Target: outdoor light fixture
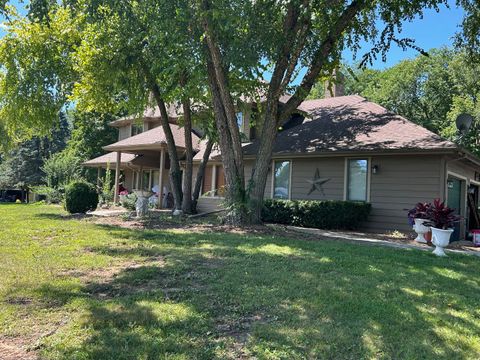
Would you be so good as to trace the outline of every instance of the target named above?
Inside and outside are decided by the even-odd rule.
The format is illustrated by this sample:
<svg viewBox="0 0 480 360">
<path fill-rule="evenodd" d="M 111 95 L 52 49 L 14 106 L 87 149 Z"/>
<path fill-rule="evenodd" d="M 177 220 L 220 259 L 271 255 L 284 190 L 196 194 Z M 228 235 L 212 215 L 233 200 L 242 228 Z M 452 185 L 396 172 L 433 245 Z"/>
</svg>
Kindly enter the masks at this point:
<svg viewBox="0 0 480 360">
<path fill-rule="evenodd" d="M 373 174 L 377 174 L 379 170 L 379 166 L 378 165 L 374 165 L 372 168 L 372 170 Z"/>
</svg>

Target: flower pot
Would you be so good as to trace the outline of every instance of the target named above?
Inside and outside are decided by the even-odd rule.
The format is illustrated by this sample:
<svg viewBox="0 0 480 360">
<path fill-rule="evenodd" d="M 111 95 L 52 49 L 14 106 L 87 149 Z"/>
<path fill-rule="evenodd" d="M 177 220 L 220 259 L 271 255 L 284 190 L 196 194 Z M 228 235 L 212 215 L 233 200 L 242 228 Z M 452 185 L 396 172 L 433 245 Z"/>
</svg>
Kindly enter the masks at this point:
<svg viewBox="0 0 480 360">
<path fill-rule="evenodd" d="M 438 256 L 446 256 L 445 251 L 444 253 L 444 248 L 448 246 L 451 235 L 454 231 L 454 229 L 449 229 L 445 230 L 432 227 L 432 242 L 436 247 L 433 253 Z"/>
<path fill-rule="evenodd" d="M 423 243 L 427 244 L 427 240 L 425 238 L 425 234 L 427 234 L 430 230 L 430 228 L 424 225 L 424 221 L 425 222 L 429 221 L 425 219 L 414 219 L 414 224 L 413 228 L 416 233 L 417 233 L 417 237 L 415 239 L 416 242 Z"/>
</svg>

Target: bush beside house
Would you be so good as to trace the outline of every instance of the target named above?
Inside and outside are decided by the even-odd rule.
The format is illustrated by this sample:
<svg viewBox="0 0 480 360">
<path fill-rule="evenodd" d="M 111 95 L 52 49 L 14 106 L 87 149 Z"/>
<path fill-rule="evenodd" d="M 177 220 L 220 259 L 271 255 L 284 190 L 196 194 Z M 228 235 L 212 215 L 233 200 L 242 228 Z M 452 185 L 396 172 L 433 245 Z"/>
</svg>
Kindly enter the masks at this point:
<svg viewBox="0 0 480 360">
<path fill-rule="evenodd" d="M 87 183 L 83 182 L 74 182 L 66 187 L 65 196 L 65 206 L 66 210 L 70 213 L 85 213 L 96 209 L 98 204 L 99 200 L 98 194 L 93 186 Z"/>
<path fill-rule="evenodd" d="M 293 200 L 278 200 L 268 199 L 265 202 L 262 214 L 263 221 L 267 222 L 306 227 L 325 229 L 338 229 L 353 230 L 358 228 L 362 222 L 367 220 L 371 210 L 371 204 L 358 202 L 342 201 L 319 201 Z"/>
</svg>

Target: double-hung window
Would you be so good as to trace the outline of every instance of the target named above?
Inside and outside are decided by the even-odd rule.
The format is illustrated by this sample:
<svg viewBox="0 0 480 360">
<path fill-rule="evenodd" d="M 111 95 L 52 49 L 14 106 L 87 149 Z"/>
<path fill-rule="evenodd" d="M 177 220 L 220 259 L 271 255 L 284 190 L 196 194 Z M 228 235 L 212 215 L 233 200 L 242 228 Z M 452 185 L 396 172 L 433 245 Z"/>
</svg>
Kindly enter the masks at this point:
<svg viewBox="0 0 480 360">
<path fill-rule="evenodd" d="M 369 170 L 369 163 L 368 159 L 347 159 L 347 200 L 354 201 L 368 201 L 368 192 Z"/>
<path fill-rule="evenodd" d="M 273 177 L 274 175 L 273 184 L 273 198 L 280 199 L 290 199 L 290 179 L 291 165 L 290 161 L 274 161 L 274 170 Z"/>
<path fill-rule="evenodd" d="M 131 136 L 134 136 L 139 134 L 143 132 L 143 126 L 142 124 L 134 123 L 131 126 Z"/>
</svg>

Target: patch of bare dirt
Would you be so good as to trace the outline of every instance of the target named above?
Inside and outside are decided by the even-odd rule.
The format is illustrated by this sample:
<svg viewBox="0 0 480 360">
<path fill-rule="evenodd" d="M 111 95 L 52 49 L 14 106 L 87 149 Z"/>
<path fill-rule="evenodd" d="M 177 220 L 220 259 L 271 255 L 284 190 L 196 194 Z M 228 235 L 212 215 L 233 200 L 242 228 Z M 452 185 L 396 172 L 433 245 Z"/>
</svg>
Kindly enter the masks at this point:
<svg viewBox="0 0 480 360">
<path fill-rule="evenodd" d="M 10 337 L 0 336 L 0 359 L 5 360 L 35 360 L 39 359 L 35 351 L 29 349 L 29 343 L 24 339 L 17 337 Z"/>
<path fill-rule="evenodd" d="M 267 318 L 262 314 L 254 314 L 252 315 L 243 317 L 239 319 L 218 319 L 216 327 L 217 332 L 220 334 L 219 340 L 222 340 L 226 342 L 229 350 L 229 354 L 228 358 L 235 359 L 251 359 L 252 354 L 245 348 L 249 340 L 253 326 L 260 324 L 268 324 L 276 320 L 272 318 Z"/>
<path fill-rule="evenodd" d="M 208 222 L 201 218 L 195 219 L 183 218 L 171 218 L 163 216 L 157 216 L 154 214 L 149 217 L 144 219 L 138 219 L 134 217 L 117 216 L 103 217 L 95 217 L 90 220 L 99 225 L 114 226 L 128 229 L 149 230 L 161 229 L 177 230 L 187 230 L 195 232 L 222 232 L 243 235 L 271 235 L 277 233 L 277 231 L 266 226 L 262 225 L 254 225 L 246 227 L 236 227 L 231 225 Z"/>
</svg>

